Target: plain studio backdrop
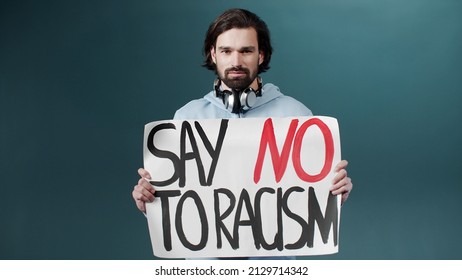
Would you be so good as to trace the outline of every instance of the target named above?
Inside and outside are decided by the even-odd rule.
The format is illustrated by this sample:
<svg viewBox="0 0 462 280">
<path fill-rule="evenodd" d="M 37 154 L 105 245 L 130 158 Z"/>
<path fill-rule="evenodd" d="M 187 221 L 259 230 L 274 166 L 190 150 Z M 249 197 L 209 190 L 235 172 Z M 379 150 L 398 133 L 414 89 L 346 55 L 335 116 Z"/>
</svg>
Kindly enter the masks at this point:
<svg viewBox="0 0 462 280">
<path fill-rule="evenodd" d="M 253 11 L 265 20 L 271 30 L 274 52 L 270 70 L 262 76 L 264 81 L 278 85 L 284 93 L 301 101 L 317 115 L 326 115 L 339 119 L 342 156 L 350 162 L 348 170 L 354 184 L 354 190 L 342 211 L 339 254 L 308 259 L 462 259 L 461 194 L 462 122 L 462 2 L 457 0 L 368 1 L 364 0 L 231 1 L 159 1 L 151 0 L 129 1 L 24 1 L 2 0 L 0 7 L 0 259 L 153 259 L 146 220 L 133 204 L 131 192 L 138 179 L 136 171 L 142 164 L 142 147 L 144 123 L 172 118 L 175 110 L 193 98 L 199 98 L 212 89 L 214 74 L 202 67 L 202 42 L 209 23 L 226 8 L 241 7 Z"/>
</svg>

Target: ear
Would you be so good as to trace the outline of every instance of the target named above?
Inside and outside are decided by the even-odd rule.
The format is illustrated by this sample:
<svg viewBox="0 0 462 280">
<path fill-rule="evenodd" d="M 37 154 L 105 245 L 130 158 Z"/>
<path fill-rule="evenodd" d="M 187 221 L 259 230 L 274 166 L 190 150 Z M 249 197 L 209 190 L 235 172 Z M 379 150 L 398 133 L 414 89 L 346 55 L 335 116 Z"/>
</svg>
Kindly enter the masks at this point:
<svg viewBox="0 0 462 280">
<path fill-rule="evenodd" d="M 263 51 L 260 51 L 259 54 L 259 64 L 260 66 L 263 62 L 264 60 L 264 55 Z"/>
<path fill-rule="evenodd" d="M 214 46 L 212 46 L 210 50 L 211 60 L 212 58 L 213 63 L 217 64 L 216 63 L 216 54 Z"/>
</svg>

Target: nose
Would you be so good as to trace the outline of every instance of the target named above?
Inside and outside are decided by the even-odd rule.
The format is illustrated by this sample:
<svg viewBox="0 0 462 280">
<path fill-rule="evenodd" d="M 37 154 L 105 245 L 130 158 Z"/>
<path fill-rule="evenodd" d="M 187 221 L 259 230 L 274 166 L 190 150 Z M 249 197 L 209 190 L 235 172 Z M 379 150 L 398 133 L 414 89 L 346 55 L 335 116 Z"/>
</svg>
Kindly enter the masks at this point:
<svg viewBox="0 0 462 280">
<path fill-rule="evenodd" d="M 238 67 L 242 66 L 242 56 L 240 52 L 235 51 L 235 52 L 232 53 L 231 62 L 232 66 L 234 67 Z"/>
</svg>

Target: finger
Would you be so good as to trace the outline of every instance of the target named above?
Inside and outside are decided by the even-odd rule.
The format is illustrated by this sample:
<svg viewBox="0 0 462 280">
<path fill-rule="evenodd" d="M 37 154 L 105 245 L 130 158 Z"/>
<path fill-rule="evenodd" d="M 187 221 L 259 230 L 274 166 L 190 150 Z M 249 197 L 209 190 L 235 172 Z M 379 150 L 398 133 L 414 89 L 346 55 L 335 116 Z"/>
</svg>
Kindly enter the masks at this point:
<svg viewBox="0 0 462 280">
<path fill-rule="evenodd" d="M 343 194 L 342 193 L 341 204 L 342 205 L 345 203 L 349 196 L 350 192 L 347 192 Z"/>
<path fill-rule="evenodd" d="M 146 213 L 146 202 L 151 202 L 154 200 L 154 196 L 148 191 L 141 186 L 137 185 L 136 185 L 132 193 L 133 198 L 137 207 L 141 212 Z"/>
<path fill-rule="evenodd" d="M 141 212 L 146 213 L 146 211 L 145 202 L 137 200 L 136 203 L 137 208 L 141 211 Z"/>
<path fill-rule="evenodd" d="M 331 192 L 333 195 L 337 195 L 342 194 L 348 192 L 349 192 L 347 188 L 344 186 L 341 187 L 337 189 L 332 190 Z"/>
<path fill-rule="evenodd" d="M 132 195 L 136 202 L 136 200 L 138 200 L 146 202 L 153 202 L 154 200 L 154 194 L 149 191 L 143 187 L 138 185 L 134 187 L 134 191 L 133 189 Z"/>
<path fill-rule="evenodd" d="M 346 160 L 342 160 L 336 165 L 335 170 L 335 172 L 339 172 L 341 169 L 345 169 L 348 165 L 348 161 Z"/>
<path fill-rule="evenodd" d="M 139 168 L 138 171 L 139 176 L 143 177 L 141 178 L 151 179 L 150 173 L 146 170 L 142 168 Z"/>
<path fill-rule="evenodd" d="M 335 184 L 331 186 L 330 190 L 334 195 L 335 193 L 333 192 L 338 192 L 338 190 L 342 188 L 342 187 L 347 184 L 346 183 L 346 182 L 342 180 L 340 181 Z"/>
<path fill-rule="evenodd" d="M 138 182 L 138 185 L 142 187 L 147 190 L 153 194 L 154 194 L 155 190 L 153 187 L 146 179 L 140 178 Z"/>
<path fill-rule="evenodd" d="M 352 186 L 351 179 L 348 177 L 347 177 L 343 179 L 336 184 L 332 186 L 330 190 L 331 190 L 332 194 L 336 195 L 338 194 L 342 194 L 346 192 L 350 192 L 352 190 Z"/>
<path fill-rule="evenodd" d="M 334 185 L 341 181 L 342 180 L 347 177 L 348 173 L 347 173 L 346 169 L 341 169 L 334 177 L 333 181 L 332 179 L 332 184 Z"/>
</svg>

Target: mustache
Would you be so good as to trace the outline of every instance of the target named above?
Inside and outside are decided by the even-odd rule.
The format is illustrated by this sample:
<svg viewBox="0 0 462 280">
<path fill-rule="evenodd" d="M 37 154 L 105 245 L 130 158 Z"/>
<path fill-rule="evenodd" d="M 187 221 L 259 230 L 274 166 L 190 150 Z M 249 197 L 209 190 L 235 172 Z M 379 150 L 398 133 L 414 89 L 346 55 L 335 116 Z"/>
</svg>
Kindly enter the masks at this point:
<svg viewBox="0 0 462 280">
<path fill-rule="evenodd" d="M 247 73 L 245 74 L 250 74 L 250 73 L 249 69 L 242 67 L 230 67 L 225 70 L 225 74 L 229 74 L 229 72 L 236 71 L 241 71 Z"/>
</svg>

